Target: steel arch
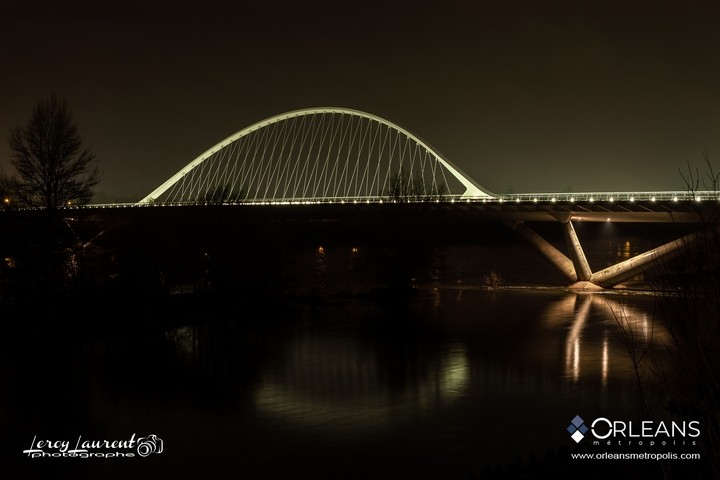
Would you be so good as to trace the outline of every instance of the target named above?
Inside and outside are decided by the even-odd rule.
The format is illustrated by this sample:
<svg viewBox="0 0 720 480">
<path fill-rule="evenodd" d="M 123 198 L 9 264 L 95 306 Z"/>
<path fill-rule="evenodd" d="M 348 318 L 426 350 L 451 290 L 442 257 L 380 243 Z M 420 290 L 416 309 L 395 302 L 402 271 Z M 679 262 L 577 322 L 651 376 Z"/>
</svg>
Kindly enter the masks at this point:
<svg viewBox="0 0 720 480">
<path fill-rule="evenodd" d="M 464 199 L 475 198 L 488 199 L 497 197 L 481 187 L 454 164 L 436 151 L 428 144 L 409 131 L 387 120 L 372 114 L 358 110 L 340 107 L 321 107 L 295 110 L 264 119 L 241 130 L 219 142 L 201 154 L 137 203 L 140 204 L 149 203 L 158 198 L 190 172 L 217 153 L 245 136 L 277 123 L 297 117 L 312 115 L 336 114 L 357 116 L 380 124 L 397 131 L 423 148 L 462 184 L 465 188 L 465 192 L 460 197 Z"/>
</svg>

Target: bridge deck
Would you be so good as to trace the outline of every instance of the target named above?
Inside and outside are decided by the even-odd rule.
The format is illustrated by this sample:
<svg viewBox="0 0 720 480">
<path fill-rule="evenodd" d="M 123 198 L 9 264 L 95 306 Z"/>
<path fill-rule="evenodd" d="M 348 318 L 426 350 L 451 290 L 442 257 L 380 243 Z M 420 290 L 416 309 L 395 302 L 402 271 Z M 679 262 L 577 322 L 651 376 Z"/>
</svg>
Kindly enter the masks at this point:
<svg viewBox="0 0 720 480">
<path fill-rule="evenodd" d="M 407 212 L 423 211 L 443 214 L 468 215 L 478 221 L 495 221 L 499 222 L 518 221 L 551 222 L 571 219 L 575 221 L 604 222 L 699 223 L 705 222 L 720 209 L 716 201 L 693 201 L 689 200 L 675 201 L 557 201 L 441 201 L 398 203 L 379 200 L 373 201 L 363 201 L 272 202 L 262 202 L 227 204 L 220 205 L 203 203 L 185 204 L 118 204 L 73 206 L 65 209 L 70 216 L 81 213 L 90 214 L 94 211 L 124 210 L 128 211 L 147 210 L 166 211 L 170 209 L 225 208 L 255 214 L 261 213 L 273 217 L 295 216 L 302 218 L 309 216 L 327 215 L 331 217 L 394 213 L 401 215 Z"/>
</svg>

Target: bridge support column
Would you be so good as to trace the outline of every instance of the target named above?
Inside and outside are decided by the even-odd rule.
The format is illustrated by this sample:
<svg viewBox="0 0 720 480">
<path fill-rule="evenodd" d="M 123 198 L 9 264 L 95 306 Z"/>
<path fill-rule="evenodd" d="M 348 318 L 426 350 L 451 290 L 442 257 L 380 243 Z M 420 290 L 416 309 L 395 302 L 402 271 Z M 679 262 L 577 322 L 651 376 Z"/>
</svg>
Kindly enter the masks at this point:
<svg viewBox="0 0 720 480">
<path fill-rule="evenodd" d="M 592 276 L 592 271 L 589 265 L 577 235 L 571 221 L 569 220 L 562 223 L 564 235 L 577 276 L 577 281 L 590 281 Z"/>
<path fill-rule="evenodd" d="M 660 260 L 673 258 L 683 252 L 683 248 L 691 249 L 696 247 L 702 242 L 706 235 L 705 231 L 690 234 L 643 253 L 593 274 L 591 278 L 592 282 L 604 288 L 611 288 L 626 280 L 627 280 L 652 267 L 653 262 Z"/>
<path fill-rule="evenodd" d="M 578 278 L 572 261 L 565 255 L 531 229 L 521 221 L 514 223 L 505 223 L 534 247 L 548 260 L 555 266 L 572 282 L 576 282 Z"/>
</svg>

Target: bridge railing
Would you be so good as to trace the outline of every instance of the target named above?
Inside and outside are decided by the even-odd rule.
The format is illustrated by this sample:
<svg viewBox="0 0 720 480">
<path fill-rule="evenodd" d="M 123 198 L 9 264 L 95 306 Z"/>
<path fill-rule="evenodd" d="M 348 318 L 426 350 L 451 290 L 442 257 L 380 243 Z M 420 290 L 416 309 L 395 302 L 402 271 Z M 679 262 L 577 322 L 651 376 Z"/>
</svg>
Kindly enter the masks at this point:
<svg viewBox="0 0 720 480">
<path fill-rule="evenodd" d="M 720 192 L 714 191 L 665 191 L 661 192 L 574 192 L 552 193 L 524 193 L 499 195 L 492 200 L 497 202 L 536 203 L 583 203 L 606 202 L 667 202 L 720 200 Z"/>
<path fill-rule="evenodd" d="M 164 202 L 153 201 L 140 203 L 131 202 L 76 205 L 67 205 L 64 209 L 93 208 L 138 208 L 162 206 L 247 205 L 266 205 L 285 206 L 289 205 L 356 204 L 430 203 L 496 204 L 520 203 L 529 204 L 616 203 L 693 202 L 720 201 L 720 192 L 712 191 L 664 191 L 662 192 L 594 192 L 530 193 L 504 194 L 491 197 L 464 197 L 460 195 L 445 195 L 422 198 L 395 199 L 387 197 L 328 198 L 324 197 L 275 200 L 271 199 L 232 202 L 224 201 Z"/>
<path fill-rule="evenodd" d="M 232 205 L 306 205 L 329 204 L 372 204 L 395 203 L 491 203 L 562 203 L 662 202 L 678 202 L 720 200 L 720 192 L 712 191 L 664 191 L 660 192 L 596 192 L 530 193 L 504 194 L 491 197 L 470 197 L 458 195 L 444 195 L 418 199 L 395 199 L 387 197 L 368 197 L 334 198 L 321 197 L 275 200 L 271 199 L 235 202 L 214 202 Z M 158 205 L 208 205 L 214 203 L 205 201 L 179 203 L 148 203 L 138 204 L 147 206 Z"/>
</svg>

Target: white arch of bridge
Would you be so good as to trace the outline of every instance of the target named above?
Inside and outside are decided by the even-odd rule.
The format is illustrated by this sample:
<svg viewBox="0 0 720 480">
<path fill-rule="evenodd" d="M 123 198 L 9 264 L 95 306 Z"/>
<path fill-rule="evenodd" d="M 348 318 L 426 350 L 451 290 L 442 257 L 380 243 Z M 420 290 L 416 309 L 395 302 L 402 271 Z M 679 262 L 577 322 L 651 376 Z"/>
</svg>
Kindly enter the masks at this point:
<svg viewBox="0 0 720 480">
<path fill-rule="evenodd" d="M 375 115 L 354 109 L 334 107 L 327 107 L 323 108 L 311 108 L 292 111 L 268 118 L 243 129 L 221 141 L 204 152 L 193 160 L 137 203 L 140 204 L 153 202 L 171 189 L 197 168 L 220 152 L 247 136 L 278 123 L 299 117 L 308 116 L 343 115 L 358 117 L 381 125 L 402 135 L 411 141 L 451 174 L 465 190 L 458 197 L 465 199 L 488 199 L 495 198 L 495 195 L 482 188 L 456 166 L 425 142 L 409 131 L 389 121 Z M 195 179 L 196 185 L 204 181 Z M 275 149 L 276 145 L 270 148 Z"/>
</svg>

